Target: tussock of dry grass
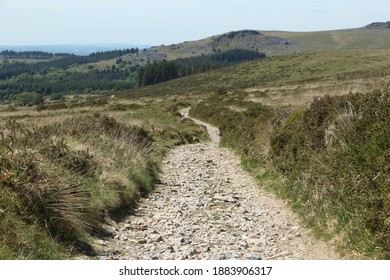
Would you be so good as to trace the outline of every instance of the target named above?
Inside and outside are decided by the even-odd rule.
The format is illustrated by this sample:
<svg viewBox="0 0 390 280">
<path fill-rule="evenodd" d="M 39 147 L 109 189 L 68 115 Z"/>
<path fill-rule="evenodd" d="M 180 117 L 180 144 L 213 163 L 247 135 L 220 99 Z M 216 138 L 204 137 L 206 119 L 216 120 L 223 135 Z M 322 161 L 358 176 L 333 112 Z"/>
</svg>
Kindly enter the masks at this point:
<svg viewBox="0 0 390 280">
<path fill-rule="evenodd" d="M 7 136 L 3 135 L 0 145 L 1 156 L 0 173 L 0 185 L 13 193 L 20 202 L 20 211 L 27 213 L 33 217 L 35 221 L 48 229 L 48 235 L 66 242 L 73 242 L 85 238 L 98 228 L 107 211 L 114 211 L 132 204 L 141 193 L 150 191 L 157 173 L 157 166 L 153 158 L 152 138 L 146 130 L 138 127 L 128 127 L 107 116 L 96 114 L 81 117 L 74 117 L 63 122 L 34 129 L 27 129 L 12 120 L 7 125 Z M 113 178 L 117 175 L 127 179 L 120 181 L 101 176 L 105 172 L 109 172 Z M 82 143 L 76 149 L 67 142 Z M 104 196 L 110 192 L 109 200 Z M 6 205 L 0 205 L 0 208 L 7 208 Z"/>
</svg>

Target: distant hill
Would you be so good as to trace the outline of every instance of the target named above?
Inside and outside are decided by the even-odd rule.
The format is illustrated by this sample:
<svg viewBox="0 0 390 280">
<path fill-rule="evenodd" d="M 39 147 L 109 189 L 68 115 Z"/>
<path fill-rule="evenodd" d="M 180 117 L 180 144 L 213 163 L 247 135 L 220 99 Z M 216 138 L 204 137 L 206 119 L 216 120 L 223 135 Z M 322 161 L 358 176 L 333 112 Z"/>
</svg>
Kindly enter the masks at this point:
<svg viewBox="0 0 390 280">
<path fill-rule="evenodd" d="M 268 56 L 273 56 L 304 52 L 310 52 L 330 50 L 369 49 L 390 49 L 390 21 L 386 22 L 375 22 L 360 28 L 325 31 L 301 32 L 246 30 L 233 31 L 194 41 L 187 41 L 177 44 L 154 46 L 152 47 L 144 45 L 130 44 L 100 44 L 78 45 L 52 45 L 30 46 L 4 46 L 0 45 L 0 51 L 7 49 L 17 51 L 40 51 L 56 53 L 71 53 L 79 55 L 86 55 L 94 52 L 137 47 L 144 50 L 137 54 L 131 54 L 121 57 L 122 60 L 130 65 L 144 64 L 148 61 L 174 60 L 180 58 L 194 57 L 204 55 L 209 55 L 234 49 L 255 50 L 264 53 Z M 107 68 L 116 63 L 113 60 L 106 63 L 94 65 L 98 68 Z"/>
<path fill-rule="evenodd" d="M 297 51 L 297 46 L 293 43 L 286 39 L 270 35 L 266 35 L 261 32 L 254 30 L 241 30 L 239 31 L 234 31 L 194 41 L 187 41 L 176 44 L 155 46 L 142 50 L 138 53 L 125 55 L 120 58 L 121 64 L 126 63 L 127 67 L 132 67 L 138 65 L 144 65 L 149 61 L 153 61 L 172 60 L 212 55 L 238 49 L 256 51 L 263 53 L 269 56 L 292 53 Z M 94 68 L 102 70 L 111 67 L 118 60 L 112 60 L 102 64 L 102 62 L 93 64 Z M 77 65 L 76 70 L 84 69 L 85 70 L 92 65 L 85 65 L 81 67 Z"/>
<path fill-rule="evenodd" d="M 332 50 L 343 50 L 366 49 L 390 49 L 390 22 L 378 22 L 376 23 L 372 23 L 361 28 L 339 30 L 311 32 L 295 32 L 273 31 L 263 31 L 265 35 L 278 37 L 290 41 L 296 48 L 296 52 L 310 52 Z"/>
<path fill-rule="evenodd" d="M 195 56 L 208 55 L 234 49 L 257 50 L 269 56 L 275 56 L 295 53 L 334 50 L 375 49 L 390 49 L 390 22 L 377 23 L 373 23 L 361 28 L 327 31 L 305 32 L 268 31 L 254 30 L 246 30 L 234 31 L 194 41 L 188 41 L 176 44 L 156 46 L 144 50 L 136 54 L 130 54 L 121 58 L 130 65 L 144 64 L 148 61 L 174 60 L 180 58 L 197 57 Z"/>
<path fill-rule="evenodd" d="M 7 81 L 0 82 L 0 96 L 7 98 L 23 91 L 29 91 L 46 94 L 71 91 L 75 93 L 100 91 L 109 93 L 134 87 L 137 83 L 143 85 L 150 84 L 149 79 L 145 79 L 146 83 L 140 81 L 140 71 L 149 62 L 156 61 L 156 66 L 148 69 L 158 68 L 158 62 L 165 60 L 174 61 L 175 67 L 171 67 L 172 77 L 181 77 L 214 69 L 220 66 L 227 66 L 224 60 L 218 65 L 211 65 L 212 58 L 229 53 L 251 52 L 256 51 L 269 57 L 275 57 L 284 55 L 325 51 L 362 50 L 359 55 L 370 50 L 390 50 L 390 33 L 389 22 L 375 22 L 360 28 L 330 31 L 308 32 L 296 32 L 245 30 L 233 31 L 195 41 L 188 41 L 177 44 L 156 46 L 135 52 L 124 52 L 93 59 L 78 57 L 65 61 L 53 59 L 41 64 L 29 60 L 30 66 L 22 63 L 14 64 L 0 57 L 0 65 L 4 61 L 1 74 Z M 125 46 L 113 45 L 93 45 L 87 50 L 96 52 L 104 48 L 120 48 Z M 161 76 L 166 76 L 165 66 L 170 64 L 160 66 L 164 70 L 157 73 Z M 42 74 L 48 76 L 42 77 L 34 75 L 39 68 Z M 65 49 L 57 49 L 52 52 L 65 52 Z M 46 67 L 55 63 L 55 70 Z M 72 46 L 80 51 L 83 46 Z M 152 78 L 153 83 L 160 79 Z M 38 50 L 30 47 L 29 51 Z M 55 76 L 49 71 L 56 71 Z M 149 77 L 155 77 L 152 75 L 145 75 Z M 39 49 L 45 51 L 50 52 L 46 49 Z M 73 59 L 77 60 L 73 63 Z"/>
<path fill-rule="evenodd" d="M 295 46 L 285 39 L 276 37 L 271 35 L 266 35 L 258 31 L 252 30 L 240 30 L 218 35 L 195 41 L 188 41 L 177 44 L 156 46 L 146 49 L 135 55 L 127 55 L 121 58 L 127 62 L 134 65 L 139 64 L 145 64 L 147 60 L 153 61 L 170 60 L 193 57 L 204 55 L 210 55 L 235 49 L 252 50 L 256 50 L 266 54 L 267 56 L 276 55 L 280 53 L 290 53 L 296 50 Z"/>
</svg>

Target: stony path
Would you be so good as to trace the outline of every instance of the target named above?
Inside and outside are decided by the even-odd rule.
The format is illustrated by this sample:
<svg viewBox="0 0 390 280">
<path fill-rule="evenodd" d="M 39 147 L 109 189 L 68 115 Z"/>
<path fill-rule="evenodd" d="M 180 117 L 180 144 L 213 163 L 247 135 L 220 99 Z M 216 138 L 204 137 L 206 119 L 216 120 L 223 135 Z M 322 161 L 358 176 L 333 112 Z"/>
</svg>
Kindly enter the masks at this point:
<svg viewBox="0 0 390 280">
<path fill-rule="evenodd" d="M 99 241 L 103 253 L 99 259 L 208 259 L 339 259 L 337 255 L 323 243 L 313 240 L 306 229 L 302 228 L 294 216 L 284 203 L 261 189 L 245 171 L 240 167 L 238 158 L 228 150 L 218 147 L 218 129 L 207 125 L 212 141 L 209 143 L 185 145 L 176 148 L 165 158 L 162 178 L 162 182 L 150 196 L 141 200 L 135 214 L 129 217 L 123 222 L 112 226 L 115 236 L 113 240 Z M 181 111 L 184 115 L 188 114 L 188 109 Z"/>
</svg>

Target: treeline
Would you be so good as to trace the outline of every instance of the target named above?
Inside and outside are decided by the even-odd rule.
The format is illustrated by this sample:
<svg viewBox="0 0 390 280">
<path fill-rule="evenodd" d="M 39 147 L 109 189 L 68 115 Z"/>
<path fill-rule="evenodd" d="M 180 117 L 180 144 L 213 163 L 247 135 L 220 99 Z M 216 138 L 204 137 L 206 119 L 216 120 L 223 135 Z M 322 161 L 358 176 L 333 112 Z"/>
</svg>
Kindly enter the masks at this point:
<svg viewBox="0 0 390 280">
<path fill-rule="evenodd" d="M 252 60 L 264 58 L 264 54 L 258 52 L 238 49 L 206 56 L 202 56 L 172 61 L 149 62 L 144 66 L 135 65 L 131 67 L 127 67 L 125 62 L 123 66 L 118 65 L 124 62 L 119 58 L 126 54 L 139 52 L 138 48 L 93 53 L 87 56 L 68 55 L 60 58 L 54 57 L 49 61 L 43 61 L 35 63 L 29 63 L 16 61 L 12 62 L 6 61 L 0 64 L 0 100 L 15 100 L 16 95 L 23 93 L 36 93 L 45 96 L 57 93 L 73 93 L 112 92 L 130 89 L 137 85 L 142 86 L 154 84 L 193 74 L 205 72 L 226 66 Z M 84 72 L 66 71 L 71 66 L 98 62 L 115 58 L 119 68 L 114 64 L 110 69 L 98 70 L 92 66 Z M 25 55 L 19 52 L 20 56 Z M 5 53 L 9 55 L 9 51 Z"/>
<path fill-rule="evenodd" d="M 178 66 L 174 62 L 170 62 L 163 60 L 164 61 L 158 62 L 149 63 L 145 66 L 140 68 L 138 74 L 138 85 L 142 86 L 154 84 L 163 82 L 171 80 L 179 77 L 178 72 Z"/>
<path fill-rule="evenodd" d="M 23 73 L 38 74 L 46 74 L 49 69 L 56 68 L 65 69 L 75 64 L 82 64 L 93 63 L 105 60 L 107 60 L 122 56 L 126 54 L 139 52 L 139 48 L 130 48 L 132 49 L 116 50 L 103 52 L 99 52 L 93 53 L 87 56 L 68 55 L 68 56 L 57 59 L 54 59 L 49 61 L 33 63 L 15 62 L 11 63 L 7 62 L 0 64 L 0 80 L 8 79 L 19 75 Z"/>
<path fill-rule="evenodd" d="M 4 61 L 0 66 L 0 100 L 13 100 L 16 95 L 21 93 L 30 92 L 45 95 L 49 95 L 53 93 L 86 93 L 100 91 L 118 91 L 132 88 L 136 82 L 135 77 L 132 73 L 138 70 L 136 66 L 126 68 L 119 70 L 114 66 L 109 69 L 104 70 L 90 69 L 86 72 L 65 71 L 71 66 L 97 62 L 111 59 L 119 57 L 129 53 L 136 53 L 140 50 L 137 48 L 93 53 L 87 56 L 80 56 L 69 54 L 65 57 L 58 58 L 54 57 L 49 61 L 44 61 L 35 63 L 15 62 Z M 16 54 L 23 56 L 25 52 Z M 8 50 L 5 54 L 10 55 Z"/>
<path fill-rule="evenodd" d="M 4 51 L 0 52 L 0 56 L 1 58 L 10 59 L 51 59 L 55 57 L 65 57 L 72 56 L 71 54 L 63 53 L 54 53 L 56 54 L 40 51 L 24 51 L 20 52 L 9 50 L 2 50 Z"/>
<path fill-rule="evenodd" d="M 228 51 L 217 53 L 211 55 L 195 57 L 182 59 L 177 59 L 175 62 L 180 65 L 190 67 L 202 65 L 211 65 L 224 66 L 253 60 L 262 59 L 266 57 L 266 55 L 257 51 L 246 50 L 240 49 L 235 49 Z"/>
<path fill-rule="evenodd" d="M 173 79 L 199 73 L 201 73 L 212 70 L 231 65 L 253 60 L 262 59 L 266 57 L 266 55 L 257 51 L 244 50 L 240 49 L 236 49 L 210 55 L 204 55 L 196 57 L 175 60 L 170 62 L 165 61 L 149 63 L 145 66 L 140 68 L 138 75 L 138 85 L 142 86 L 154 84 L 167 81 Z"/>
<path fill-rule="evenodd" d="M 63 58 L 58 61 L 51 61 L 52 65 L 59 65 L 60 68 L 74 64 L 83 64 L 99 62 L 100 61 L 113 59 L 124 55 L 134 53 L 138 53 L 140 49 L 136 48 L 129 48 L 131 49 L 116 50 L 101 52 L 97 52 L 89 54 L 91 55 L 85 56 L 80 56 L 74 55 L 70 57 Z"/>
<path fill-rule="evenodd" d="M 132 74 L 128 71 L 115 71 L 111 70 L 84 72 L 73 72 L 51 77 L 43 76 L 23 75 L 14 80 L 10 80 L 5 83 L 0 83 L 0 100 L 12 100 L 18 94 L 25 92 L 32 92 L 44 95 L 49 95 L 55 93 L 87 93 L 101 91 L 119 91 L 132 88 L 135 82 L 128 77 Z"/>
</svg>

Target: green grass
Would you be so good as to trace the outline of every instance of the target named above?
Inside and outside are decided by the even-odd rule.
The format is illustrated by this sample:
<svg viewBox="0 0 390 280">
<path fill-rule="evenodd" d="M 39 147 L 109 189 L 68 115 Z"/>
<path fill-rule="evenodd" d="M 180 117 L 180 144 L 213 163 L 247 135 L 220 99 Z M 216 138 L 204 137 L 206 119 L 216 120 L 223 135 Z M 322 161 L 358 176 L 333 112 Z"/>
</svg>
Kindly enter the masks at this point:
<svg viewBox="0 0 390 280">
<path fill-rule="evenodd" d="M 0 207 L 1 211 L 0 218 L 0 259 L 53 259 L 66 258 L 70 256 L 66 251 L 64 247 L 50 236 L 43 227 L 39 226 L 37 219 L 32 215 L 26 213 L 25 209 L 22 205 L 17 192 L 2 187 L 0 190 Z"/>
<path fill-rule="evenodd" d="M 242 164 L 250 170 L 255 170 L 260 166 L 264 165 L 267 160 L 269 147 L 269 138 L 271 133 L 270 126 L 271 121 L 277 114 L 276 110 L 272 107 L 257 103 L 246 101 L 238 94 L 221 95 L 217 94 L 199 103 L 190 110 L 190 115 L 208 122 L 216 126 L 220 129 L 221 141 L 221 145 L 231 148 L 239 154 L 243 156 Z M 237 107 L 245 108 L 244 112 L 231 109 L 233 104 Z"/>
</svg>

